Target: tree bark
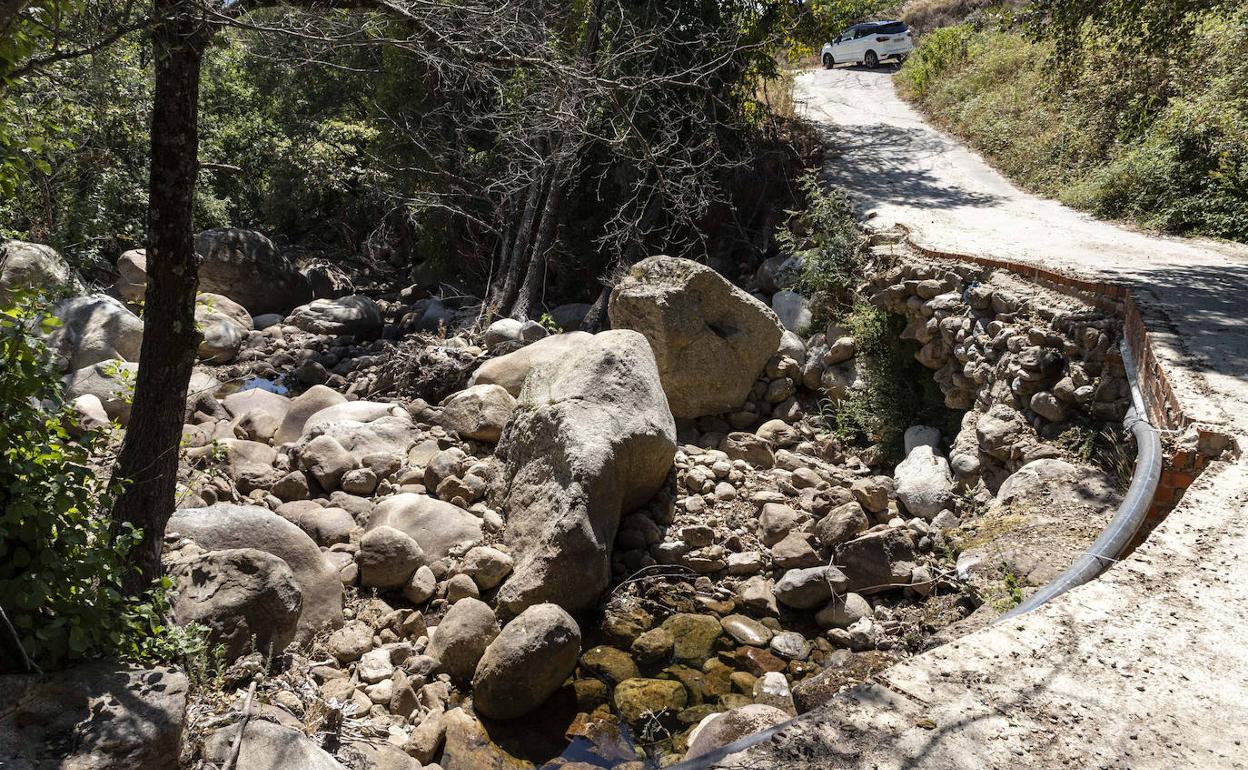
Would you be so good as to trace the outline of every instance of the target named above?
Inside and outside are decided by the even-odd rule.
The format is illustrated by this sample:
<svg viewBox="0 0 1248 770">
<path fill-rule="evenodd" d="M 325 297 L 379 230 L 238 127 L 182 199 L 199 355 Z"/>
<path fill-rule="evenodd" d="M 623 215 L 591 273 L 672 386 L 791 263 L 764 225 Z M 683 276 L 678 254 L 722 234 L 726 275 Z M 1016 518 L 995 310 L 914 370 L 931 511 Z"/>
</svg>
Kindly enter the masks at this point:
<svg viewBox="0 0 1248 770">
<path fill-rule="evenodd" d="M 545 284 L 546 255 L 552 245 L 557 227 L 564 189 L 565 178 L 571 165 L 568 156 L 564 155 L 556 161 L 541 215 L 540 223 L 519 293 L 510 315 L 515 318 L 530 319 L 540 306 L 540 296 Z"/>
<path fill-rule="evenodd" d="M 145 298 L 144 333 L 131 417 L 114 475 L 127 483 L 112 511 L 115 529 L 128 524 L 142 530 L 142 540 L 129 555 L 123 586 L 132 596 L 143 592 L 160 573 L 160 553 L 166 524 L 174 509 L 180 442 L 188 386 L 200 338 L 194 316 L 199 261 L 193 247 L 192 203 L 197 171 L 197 107 L 202 56 L 212 30 L 197 14 L 192 0 L 152 0 L 157 23 L 153 31 L 155 88 L 151 127 L 151 155 L 147 254 L 148 282 Z"/>
</svg>

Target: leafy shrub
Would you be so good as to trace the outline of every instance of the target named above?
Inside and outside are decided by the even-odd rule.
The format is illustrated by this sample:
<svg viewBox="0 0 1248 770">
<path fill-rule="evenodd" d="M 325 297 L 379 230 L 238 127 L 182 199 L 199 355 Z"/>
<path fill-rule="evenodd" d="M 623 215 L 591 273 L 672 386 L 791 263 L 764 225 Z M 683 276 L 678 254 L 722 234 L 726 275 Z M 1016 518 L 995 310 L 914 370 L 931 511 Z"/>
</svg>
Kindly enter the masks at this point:
<svg viewBox="0 0 1248 770">
<path fill-rule="evenodd" d="M 104 439 L 100 435 L 82 434 L 71 411 L 60 401 L 58 380 L 37 330 L 48 330 L 56 320 L 38 312 L 30 300 L 21 300 L 16 306 L 0 309 L 0 453 L 0 603 L 27 654 L 41 667 L 58 666 L 73 660 L 107 654 L 143 655 L 145 640 L 160 632 L 161 602 L 132 603 L 119 591 L 125 556 L 140 534 L 131 528 L 113 534 L 107 514 L 116 489 L 92 469 L 92 452 Z"/>
<path fill-rule="evenodd" d="M 798 182 L 807 206 L 800 211 L 789 211 L 786 223 L 777 233 L 777 242 L 781 250 L 798 258 L 803 265 L 797 288 L 809 297 L 815 307 L 830 308 L 832 312 L 842 311 L 852 304 L 852 290 L 862 279 L 862 262 L 857 251 L 863 239 L 855 217 L 852 203 L 844 189 L 825 185 L 815 171 L 800 178 Z"/>
<path fill-rule="evenodd" d="M 981 30 L 963 24 L 928 34 L 897 76 L 900 90 L 943 127 L 965 139 L 1003 172 L 1025 187 L 1106 218 L 1129 219 L 1162 231 L 1208 235 L 1248 241 L 1248 8 L 1189 14 L 1180 43 L 1141 46 L 1128 29 L 1087 23 L 1067 39 L 1027 35 L 1006 16 L 998 16 Z"/>
<path fill-rule="evenodd" d="M 948 433 L 957 431 L 957 415 L 943 406 L 943 396 L 931 375 L 914 358 L 915 344 L 900 339 L 905 319 L 860 301 L 839 320 L 854 338 L 857 349 L 855 360 L 862 386 L 850 389 L 847 395 L 831 406 L 824 418 L 840 439 L 847 441 L 863 441 L 879 444 L 888 460 L 899 461 L 904 454 L 904 431 L 913 424 L 933 425 Z"/>
<path fill-rule="evenodd" d="M 968 25 L 959 25 L 935 30 L 923 38 L 922 44 L 907 61 L 897 78 L 906 93 L 918 98 L 924 96 L 932 85 L 948 71 L 967 60 L 969 53 L 969 45 L 975 34 Z"/>
</svg>

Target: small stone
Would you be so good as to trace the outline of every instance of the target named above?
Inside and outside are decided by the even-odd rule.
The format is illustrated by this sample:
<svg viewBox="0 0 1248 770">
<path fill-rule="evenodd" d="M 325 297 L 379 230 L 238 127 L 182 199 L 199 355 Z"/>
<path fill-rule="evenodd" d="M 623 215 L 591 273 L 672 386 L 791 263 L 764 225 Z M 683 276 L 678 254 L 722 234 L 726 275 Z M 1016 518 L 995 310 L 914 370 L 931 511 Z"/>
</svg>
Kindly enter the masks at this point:
<svg viewBox="0 0 1248 770">
<path fill-rule="evenodd" d="M 769 644 L 770 649 L 777 654 L 791 660 L 805 660 L 811 652 L 811 646 L 801 634 L 791 631 L 784 631 L 772 637 Z"/>
<path fill-rule="evenodd" d="M 473 579 L 469 576 L 465 574 L 456 574 L 447 581 L 446 588 L 446 597 L 448 602 L 453 604 L 463 599 L 468 598 L 476 599 L 479 598 L 479 590 Z"/>
<path fill-rule="evenodd" d="M 730 615 L 720 621 L 725 632 L 740 644 L 760 647 L 766 645 L 772 636 L 772 631 L 757 621 L 743 615 Z"/>
<path fill-rule="evenodd" d="M 631 644 L 630 649 L 634 656 L 644 665 L 655 665 L 666 661 L 671 657 L 675 643 L 671 634 L 665 628 L 655 628 L 636 637 Z"/>
<path fill-rule="evenodd" d="M 414 573 L 403 589 L 403 594 L 406 599 L 414 604 L 422 604 L 432 598 L 436 590 L 437 584 L 436 576 L 428 565 L 422 565 Z"/>
<path fill-rule="evenodd" d="M 351 662 L 358 659 L 373 646 L 373 632 L 371 627 L 360 621 L 354 619 L 332 633 L 326 643 L 327 648 L 331 655 L 343 663 Z"/>
<path fill-rule="evenodd" d="M 394 672 L 395 667 L 392 663 L 390 650 L 383 648 L 377 648 L 369 651 L 361 657 L 357 666 L 357 674 L 361 681 L 372 684 L 389 678 Z"/>
<path fill-rule="evenodd" d="M 781 672 L 767 672 L 756 680 L 751 693 L 755 703 L 775 707 L 794 717 L 797 712 L 789 682 Z"/>
<path fill-rule="evenodd" d="M 592 674 L 604 679 L 609 682 L 616 683 L 639 676 L 638 667 L 627 654 L 615 648 L 607 646 L 598 646 L 587 651 L 581 656 L 580 665 Z"/>
</svg>

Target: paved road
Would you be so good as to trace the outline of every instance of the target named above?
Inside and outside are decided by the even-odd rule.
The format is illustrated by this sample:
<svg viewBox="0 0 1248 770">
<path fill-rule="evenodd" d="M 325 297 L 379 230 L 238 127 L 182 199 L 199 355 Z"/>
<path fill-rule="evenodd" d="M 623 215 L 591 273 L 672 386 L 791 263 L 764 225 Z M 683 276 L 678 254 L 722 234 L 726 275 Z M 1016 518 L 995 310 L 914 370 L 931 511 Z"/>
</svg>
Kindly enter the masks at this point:
<svg viewBox="0 0 1248 770">
<path fill-rule="evenodd" d="M 1099 578 L 1022 617 L 979 631 L 890 668 L 873 682 L 837 696 L 811 719 L 717 766 L 799 770 L 810 768 L 1123 768 L 1248 768 L 1248 469 L 1244 460 L 1213 463 L 1145 543 Z M 1162 332 L 1168 375 L 1182 383 L 1185 410 L 1198 402 L 1202 418 L 1219 420 L 1248 448 L 1248 334 L 1248 248 L 1210 242 L 1156 237 L 1098 221 L 1020 191 L 955 142 L 926 124 L 892 92 L 888 71 L 838 70 L 809 73 L 798 81 L 810 117 L 823 122 L 844 151 L 828 172 L 862 193 L 864 205 L 884 224 L 904 223 L 932 248 L 1028 262 L 1130 282 L 1137 295 L 1152 299 L 1144 313 L 1153 333 Z"/>
<path fill-rule="evenodd" d="M 906 224 L 921 243 L 936 249 L 1035 263 L 1090 277 L 1129 282 L 1146 309 L 1151 331 L 1161 339 L 1163 359 L 1175 373 L 1174 387 L 1183 395 L 1191 395 L 1192 417 L 1214 423 L 1233 424 L 1241 433 L 1248 432 L 1248 409 L 1225 409 L 1225 403 L 1248 405 L 1248 246 L 1208 240 L 1157 236 L 1103 221 L 1019 189 L 956 140 L 929 125 L 892 89 L 893 68 L 873 70 L 856 67 L 812 71 L 798 77 L 797 94 L 807 117 L 824 126 L 834 152 L 840 153 L 827 167 L 831 180 L 855 192 L 880 225 Z"/>
</svg>

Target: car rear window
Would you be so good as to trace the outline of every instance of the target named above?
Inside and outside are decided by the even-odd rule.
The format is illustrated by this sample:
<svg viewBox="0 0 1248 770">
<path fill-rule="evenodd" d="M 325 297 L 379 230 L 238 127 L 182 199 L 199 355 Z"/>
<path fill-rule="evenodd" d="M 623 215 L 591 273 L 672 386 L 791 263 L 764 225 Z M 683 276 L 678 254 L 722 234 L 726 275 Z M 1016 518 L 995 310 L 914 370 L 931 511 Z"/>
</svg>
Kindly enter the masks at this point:
<svg viewBox="0 0 1248 770">
<path fill-rule="evenodd" d="M 904 22 L 898 21 L 880 24 L 870 31 L 873 34 L 899 34 L 907 32 L 908 29 Z"/>
</svg>

